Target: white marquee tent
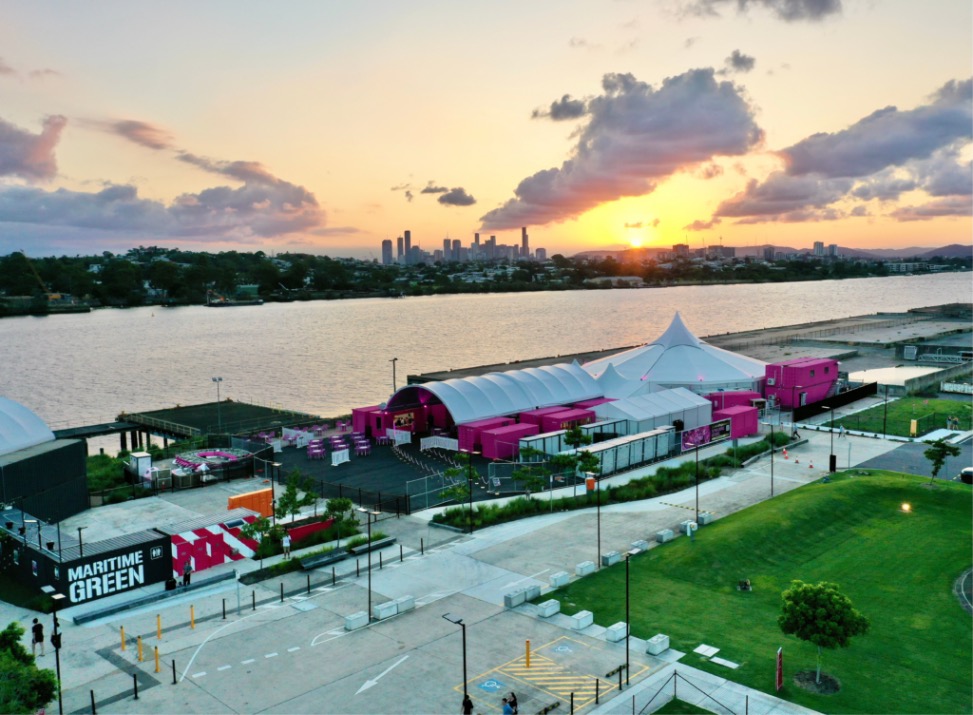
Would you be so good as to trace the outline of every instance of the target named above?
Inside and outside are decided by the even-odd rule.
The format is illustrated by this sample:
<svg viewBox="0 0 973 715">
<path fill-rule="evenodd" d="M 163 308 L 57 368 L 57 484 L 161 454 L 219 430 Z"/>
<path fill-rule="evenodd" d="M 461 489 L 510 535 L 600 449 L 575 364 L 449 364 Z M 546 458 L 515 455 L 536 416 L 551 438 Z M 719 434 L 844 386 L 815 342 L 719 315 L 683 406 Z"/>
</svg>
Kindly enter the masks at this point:
<svg viewBox="0 0 973 715">
<path fill-rule="evenodd" d="M 635 434 L 649 431 L 664 426 L 673 425 L 676 420 L 682 421 L 684 430 L 711 423 L 712 405 L 710 401 L 684 388 L 675 388 L 647 394 L 643 394 L 598 405 L 593 408 L 599 420 L 627 419 L 629 424 L 628 434 Z"/>
<path fill-rule="evenodd" d="M 683 387 L 698 394 L 707 394 L 721 389 L 728 390 L 750 389 L 759 391 L 765 374 L 765 363 L 709 345 L 692 334 L 677 313 L 667 330 L 654 342 L 584 364 L 583 368 L 597 380 L 606 397 L 621 398 L 650 393 L 669 388 Z"/>
<path fill-rule="evenodd" d="M 55 436 L 42 419 L 26 407 L 7 398 L 0 397 L 0 455 L 6 454 L 54 440 Z"/>
</svg>

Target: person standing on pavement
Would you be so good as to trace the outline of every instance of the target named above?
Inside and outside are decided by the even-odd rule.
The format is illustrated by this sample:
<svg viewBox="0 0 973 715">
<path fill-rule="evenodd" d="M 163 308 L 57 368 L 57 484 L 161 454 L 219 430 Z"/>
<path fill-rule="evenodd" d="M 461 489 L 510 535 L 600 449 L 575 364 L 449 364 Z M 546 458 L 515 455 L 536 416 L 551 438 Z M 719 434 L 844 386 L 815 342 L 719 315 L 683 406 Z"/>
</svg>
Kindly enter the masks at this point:
<svg viewBox="0 0 973 715">
<path fill-rule="evenodd" d="M 508 700 L 505 696 L 502 700 L 503 705 L 502 708 L 502 715 L 513 715 L 514 712 Z"/>
<path fill-rule="evenodd" d="M 45 650 L 43 626 L 36 617 L 34 619 L 31 627 L 32 639 L 32 654 L 36 657 L 36 649 L 38 644 L 40 644 L 41 650 L 41 656 L 45 656 Z"/>
<path fill-rule="evenodd" d="M 187 560 L 184 565 L 183 570 L 183 586 L 187 587 L 190 585 L 192 569 L 191 562 L 190 560 Z"/>
<path fill-rule="evenodd" d="M 474 706 L 473 707 L 473 703 L 468 694 L 465 694 L 462 703 L 462 715 L 472 715 Z"/>
<path fill-rule="evenodd" d="M 510 704 L 513 714 L 517 715 L 519 711 L 517 698 L 514 692 L 511 692 L 508 699 L 508 703 Z"/>
<path fill-rule="evenodd" d="M 286 531 L 282 539 L 283 553 L 285 558 L 290 558 L 291 546 L 291 538 Z"/>
</svg>

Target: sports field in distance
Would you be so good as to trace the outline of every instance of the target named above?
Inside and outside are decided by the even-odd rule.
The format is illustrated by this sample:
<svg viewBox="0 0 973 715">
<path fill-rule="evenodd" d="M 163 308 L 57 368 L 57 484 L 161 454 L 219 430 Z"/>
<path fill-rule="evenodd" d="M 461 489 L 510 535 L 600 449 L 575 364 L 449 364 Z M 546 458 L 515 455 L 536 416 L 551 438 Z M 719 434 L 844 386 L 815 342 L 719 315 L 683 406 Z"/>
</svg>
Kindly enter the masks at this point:
<svg viewBox="0 0 973 715">
<path fill-rule="evenodd" d="M 632 635 L 646 639 L 660 632 L 671 636 L 671 647 L 687 653 L 682 662 L 773 694 L 775 652 L 783 645 L 786 683 L 779 696 L 825 713 L 969 713 L 973 708 L 970 656 L 973 651 L 973 621 L 953 593 L 954 581 L 971 566 L 973 506 L 969 484 L 938 482 L 931 487 L 928 479 L 882 471 L 859 476 L 855 470 L 806 486 L 727 517 L 701 529 L 694 542 L 684 537 L 631 558 L 631 592 Z M 839 679 L 842 689 L 835 695 L 814 695 L 793 684 L 794 673 L 815 668 L 817 647 L 781 633 L 777 625 L 782 593 L 793 580 L 833 582 L 872 623 L 868 634 L 852 639 L 849 649 L 823 650 L 822 671 Z M 543 597 L 560 599 L 564 614 L 589 609 L 603 627 L 625 620 L 625 562 Z M 702 643 L 720 648 L 719 656 L 741 665 L 731 671 L 691 652 Z M 737 590 L 741 579 L 751 579 L 752 592 Z"/>
</svg>

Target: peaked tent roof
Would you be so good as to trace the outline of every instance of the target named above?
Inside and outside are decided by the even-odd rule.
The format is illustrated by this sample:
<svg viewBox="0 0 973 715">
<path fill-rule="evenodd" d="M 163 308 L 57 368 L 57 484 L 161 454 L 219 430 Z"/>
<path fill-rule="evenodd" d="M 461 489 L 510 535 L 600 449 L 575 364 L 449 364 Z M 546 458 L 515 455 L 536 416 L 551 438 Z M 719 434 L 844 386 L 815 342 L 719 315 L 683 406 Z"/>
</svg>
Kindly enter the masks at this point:
<svg viewBox="0 0 973 715">
<path fill-rule="evenodd" d="M 765 363 L 712 346 L 693 335 L 677 312 L 671 323 L 661 336 L 651 343 L 584 364 L 584 369 L 597 379 L 605 391 L 606 397 L 626 397 L 654 385 L 664 386 L 751 383 L 764 377 Z"/>
<path fill-rule="evenodd" d="M 390 411 L 422 402 L 420 393 L 424 391 L 433 395 L 446 406 L 456 425 L 482 419 L 513 414 L 542 407 L 566 404 L 603 396 L 597 382 L 580 365 L 564 363 L 448 380 L 403 387 L 390 398 L 385 410 Z"/>
<path fill-rule="evenodd" d="M 56 439 L 54 434 L 38 416 L 26 407 L 7 398 L 0 397 L 0 456 Z"/>
</svg>

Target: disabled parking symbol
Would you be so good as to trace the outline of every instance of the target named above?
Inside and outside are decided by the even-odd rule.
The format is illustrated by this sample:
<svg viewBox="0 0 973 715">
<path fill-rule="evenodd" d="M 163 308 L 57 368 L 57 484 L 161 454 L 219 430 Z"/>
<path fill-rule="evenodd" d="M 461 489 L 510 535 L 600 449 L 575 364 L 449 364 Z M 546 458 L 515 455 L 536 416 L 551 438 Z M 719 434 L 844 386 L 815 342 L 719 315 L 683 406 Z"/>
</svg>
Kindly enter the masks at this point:
<svg viewBox="0 0 973 715">
<path fill-rule="evenodd" d="M 553 652 L 560 653 L 570 653 L 574 651 L 570 646 L 561 644 L 555 647 Z"/>
<path fill-rule="evenodd" d="M 500 690 L 504 685 L 502 682 L 495 679 L 488 679 L 478 686 L 485 691 L 490 692 L 496 692 Z"/>
</svg>

